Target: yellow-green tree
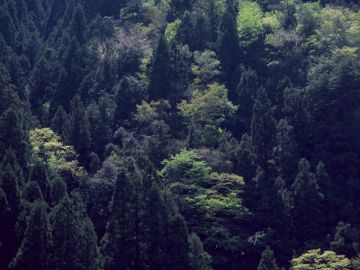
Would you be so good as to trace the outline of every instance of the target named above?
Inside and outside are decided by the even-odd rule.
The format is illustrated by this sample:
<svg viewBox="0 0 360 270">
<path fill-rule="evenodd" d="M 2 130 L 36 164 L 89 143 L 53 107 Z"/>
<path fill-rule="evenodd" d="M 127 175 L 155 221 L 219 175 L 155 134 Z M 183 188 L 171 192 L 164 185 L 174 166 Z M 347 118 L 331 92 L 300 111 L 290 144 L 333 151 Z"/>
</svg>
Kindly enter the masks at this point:
<svg viewBox="0 0 360 270">
<path fill-rule="evenodd" d="M 290 268 L 293 270 L 318 270 L 322 269 L 331 270 L 350 270 L 350 260 L 343 255 L 339 255 L 334 252 L 330 251 L 326 251 L 322 252 L 319 248 L 314 250 L 311 250 L 302 255 L 298 257 L 293 259 L 291 262 L 292 267 Z"/>
<path fill-rule="evenodd" d="M 49 128 L 43 128 L 39 129 L 34 129 L 30 131 L 30 143 L 32 147 L 33 153 L 47 163 L 50 168 L 52 168 L 61 173 L 61 172 L 70 171 L 73 175 L 77 176 L 81 176 L 85 173 L 83 168 L 79 166 L 77 159 L 77 154 L 73 147 L 63 143 L 59 135 Z"/>
<path fill-rule="evenodd" d="M 237 27 L 241 45 L 246 47 L 258 39 L 261 34 L 263 33 L 264 29 L 262 18 L 263 14 L 260 7 L 258 3 L 250 1 L 239 1 L 239 10 L 237 18 Z"/>
<path fill-rule="evenodd" d="M 195 90 L 190 101 L 182 101 L 178 106 L 181 115 L 187 119 L 189 124 L 189 139 L 191 143 L 201 142 L 207 144 L 211 144 L 219 140 L 220 137 L 227 134 L 224 130 L 221 129 L 221 124 L 227 119 L 234 115 L 238 107 L 230 101 L 228 97 L 228 90 L 224 85 L 217 83 L 213 83 L 208 86 L 207 90 L 203 91 Z"/>
</svg>

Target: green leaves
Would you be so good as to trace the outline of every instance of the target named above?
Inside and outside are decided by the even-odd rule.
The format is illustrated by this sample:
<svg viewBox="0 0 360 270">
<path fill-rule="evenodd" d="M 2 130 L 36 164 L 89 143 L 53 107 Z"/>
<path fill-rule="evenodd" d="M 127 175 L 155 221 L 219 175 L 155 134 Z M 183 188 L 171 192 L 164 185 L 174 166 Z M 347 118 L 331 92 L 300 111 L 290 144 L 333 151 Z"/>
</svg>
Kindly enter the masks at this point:
<svg viewBox="0 0 360 270">
<path fill-rule="evenodd" d="M 43 128 L 41 129 L 34 129 L 30 131 L 30 143 L 32 147 L 34 153 L 47 163 L 49 167 L 56 170 L 60 172 L 69 171 L 73 174 L 77 176 L 81 176 L 85 173 L 82 167 L 80 167 L 77 160 L 77 154 L 72 146 L 66 145 L 63 143 L 59 135 L 58 135 L 49 128 Z"/>
<path fill-rule="evenodd" d="M 296 258 L 291 261 L 292 270 L 316 270 L 320 269 L 335 270 L 350 270 L 350 260 L 342 255 L 338 255 L 331 251 L 326 251 L 322 252 L 319 248 L 314 250 L 311 250 L 300 256 Z"/>
<path fill-rule="evenodd" d="M 232 116 L 235 112 L 237 110 L 237 106 L 233 104 L 228 98 L 228 91 L 225 86 L 218 83 L 214 83 L 209 85 L 207 90 L 203 92 L 201 91 L 195 91 L 192 98 L 189 102 L 183 101 L 178 106 L 182 115 L 196 122 L 218 126 L 228 117 Z"/>
<path fill-rule="evenodd" d="M 248 1 L 239 1 L 239 10 L 237 18 L 237 27 L 241 45 L 245 47 L 256 41 L 264 31 L 264 28 L 262 20 L 263 14 L 260 7 L 256 2 Z"/>
</svg>

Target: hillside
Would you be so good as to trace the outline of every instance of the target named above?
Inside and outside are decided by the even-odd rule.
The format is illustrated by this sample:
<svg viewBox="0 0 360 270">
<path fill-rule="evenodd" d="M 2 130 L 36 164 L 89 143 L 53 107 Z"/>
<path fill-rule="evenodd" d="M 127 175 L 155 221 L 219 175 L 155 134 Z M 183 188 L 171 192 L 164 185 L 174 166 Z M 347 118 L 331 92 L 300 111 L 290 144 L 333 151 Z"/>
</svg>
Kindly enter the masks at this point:
<svg viewBox="0 0 360 270">
<path fill-rule="evenodd" d="M 355 270 L 360 268 L 360 8 L 357 0 L 112 0 L 0 0 L 0 270 L 286 270 Z"/>
</svg>

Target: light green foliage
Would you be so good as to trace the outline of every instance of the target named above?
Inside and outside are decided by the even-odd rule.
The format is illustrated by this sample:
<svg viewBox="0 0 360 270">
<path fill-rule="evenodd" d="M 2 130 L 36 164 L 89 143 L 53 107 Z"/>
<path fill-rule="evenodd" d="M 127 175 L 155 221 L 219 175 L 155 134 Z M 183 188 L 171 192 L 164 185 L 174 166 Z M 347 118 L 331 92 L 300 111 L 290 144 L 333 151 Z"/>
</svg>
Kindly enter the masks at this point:
<svg viewBox="0 0 360 270">
<path fill-rule="evenodd" d="M 214 51 L 206 50 L 202 52 L 195 51 L 194 56 L 194 65 L 192 65 L 192 73 L 196 76 L 194 80 L 194 84 L 195 88 L 200 89 L 204 89 L 210 84 L 216 81 L 221 72 L 220 69 L 221 69 L 220 62 L 216 57 L 216 53 Z"/>
<path fill-rule="evenodd" d="M 158 101 L 152 101 L 149 103 L 143 100 L 141 104 L 136 105 L 137 109 L 137 110 L 134 116 L 135 121 L 136 121 L 140 124 L 148 124 L 157 119 L 171 107 L 168 101 L 166 100 L 162 100 Z"/>
<path fill-rule="evenodd" d="M 326 7 L 321 10 L 319 18 L 320 20 L 320 25 L 315 31 L 315 35 L 312 40 L 313 46 L 319 48 L 319 49 L 328 51 L 330 53 L 336 48 L 340 48 L 344 46 L 353 47 L 360 47 L 360 12 L 355 12 L 348 9 L 331 7 Z"/>
<path fill-rule="evenodd" d="M 165 32 L 165 37 L 168 42 L 171 42 L 176 36 L 178 27 L 180 26 L 181 22 L 181 20 L 179 19 L 174 20 L 176 21 L 167 24 Z"/>
<path fill-rule="evenodd" d="M 245 47 L 256 41 L 263 32 L 264 28 L 262 19 L 263 15 L 260 6 L 256 2 L 248 1 L 239 1 L 239 10 L 237 20 L 237 26 L 241 45 Z"/>
<path fill-rule="evenodd" d="M 315 29 L 320 26 L 319 25 L 320 21 L 319 22 L 319 17 L 321 9 L 319 3 L 317 2 L 313 2 L 315 3 L 304 3 L 300 5 L 299 5 L 296 16 L 297 18 L 298 23 L 296 28 L 297 32 L 306 36 L 313 34 Z"/>
<path fill-rule="evenodd" d="M 307 252 L 299 257 L 292 260 L 291 262 L 292 266 L 291 270 L 316 270 L 320 269 L 325 270 L 350 270 L 350 260 L 342 255 L 338 255 L 331 251 L 326 251 L 322 252 L 319 248 L 314 250 L 311 250 Z"/>
<path fill-rule="evenodd" d="M 212 177 L 211 169 L 206 162 L 202 161 L 200 156 L 193 150 L 188 150 L 184 149 L 181 152 L 167 160 L 163 161 L 164 169 L 159 173 L 171 182 L 179 182 L 187 184 L 200 183 L 205 183 L 209 181 Z"/>
<path fill-rule="evenodd" d="M 194 91 L 193 96 L 189 102 L 185 101 L 181 102 L 178 106 L 181 114 L 185 117 L 197 122 L 198 123 L 211 125 L 218 126 L 228 117 L 232 116 L 236 112 L 237 108 L 228 98 L 228 91 L 225 86 L 217 83 L 212 83 L 214 84 L 209 85 L 207 90 L 205 92 L 199 91 Z"/>
<path fill-rule="evenodd" d="M 84 175 L 84 169 L 80 167 L 76 159 L 77 155 L 73 147 L 63 143 L 59 135 L 58 135 L 53 131 L 49 128 L 43 128 L 39 129 L 34 129 L 30 131 L 30 142 L 34 153 L 46 162 L 50 168 L 52 168 L 60 172 L 65 171 L 71 171 L 74 175 L 79 176 Z"/>
<path fill-rule="evenodd" d="M 281 26 L 281 20 L 283 15 L 281 11 L 277 10 L 275 10 L 273 11 L 264 13 L 262 20 L 262 22 L 263 26 L 270 29 L 271 30 L 279 29 Z"/>
<path fill-rule="evenodd" d="M 145 123 L 150 122 L 158 117 L 158 114 L 155 107 L 143 100 L 141 104 L 136 106 L 137 107 L 137 111 L 134 117 L 137 122 L 141 123 Z"/>
<path fill-rule="evenodd" d="M 222 214 L 226 213 L 234 216 L 241 215 L 243 209 L 241 200 L 237 197 L 236 193 L 231 192 L 225 196 L 218 194 L 216 191 L 211 190 L 207 191 L 203 191 L 205 192 L 194 197 L 189 196 L 185 199 L 191 204 L 193 204 L 204 212 L 210 215 Z"/>
<path fill-rule="evenodd" d="M 196 208 L 205 214 L 209 218 L 224 214 L 228 216 L 239 217 L 244 213 L 242 202 L 239 196 L 242 192 L 244 184 L 243 178 L 237 175 L 231 174 L 222 174 L 214 173 L 207 163 L 203 161 L 200 155 L 193 150 L 188 150 L 184 149 L 178 154 L 163 162 L 165 166 L 160 174 L 175 187 L 180 184 L 186 186 L 188 193 L 184 197 L 185 202 L 192 208 Z"/>
</svg>

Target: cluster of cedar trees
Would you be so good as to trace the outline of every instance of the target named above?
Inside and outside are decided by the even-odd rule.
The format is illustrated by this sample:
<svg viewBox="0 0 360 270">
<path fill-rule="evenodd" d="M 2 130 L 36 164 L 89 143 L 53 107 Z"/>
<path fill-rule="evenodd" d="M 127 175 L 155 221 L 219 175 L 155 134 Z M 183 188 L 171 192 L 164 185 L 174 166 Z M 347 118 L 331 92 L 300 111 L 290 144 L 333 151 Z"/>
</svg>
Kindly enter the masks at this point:
<svg viewBox="0 0 360 270">
<path fill-rule="evenodd" d="M 356 21 L 360 20 L 357 1 L 343 0 L 300 1 L 284 0 L 245 1 L 249 12 L 241 16 L 242 1 L 226 0 L 148 0 L 0 0 L 0 269 L 35 270 L 107 270 L 124 269 L 175 270 L 240 269 L 277 270 L 281 267 L 299 269 L 328 269 L 359 269 L 360 235 L 360 144 L 358 137 L 360 130 L 360 55 Z M 255 11 L 268 20 L 259 27 L 251 21 Z M 45 127 L 51 128 L 62 140 L 46 139 L 50 132 Z M 37 137 L 28 136 L 35 129 Z M 77 160 L 70 156 L 76 150 Z"/>
</svg>

